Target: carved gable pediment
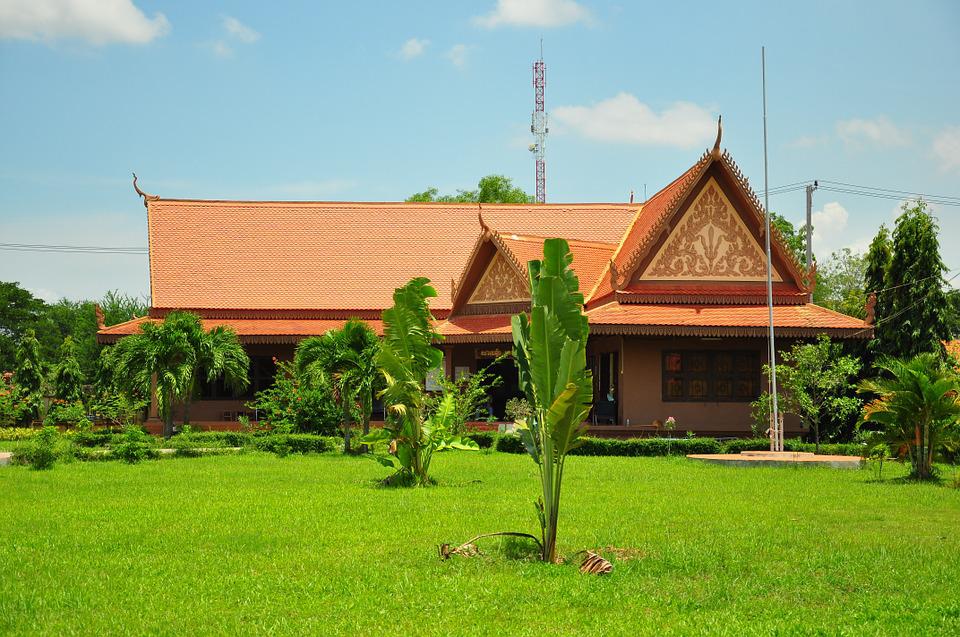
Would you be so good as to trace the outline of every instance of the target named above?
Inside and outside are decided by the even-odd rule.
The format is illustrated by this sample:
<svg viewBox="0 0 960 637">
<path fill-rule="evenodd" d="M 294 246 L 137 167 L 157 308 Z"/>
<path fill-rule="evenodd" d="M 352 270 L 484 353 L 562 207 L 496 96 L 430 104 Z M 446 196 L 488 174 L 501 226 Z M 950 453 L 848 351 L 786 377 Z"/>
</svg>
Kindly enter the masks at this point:
<svg viewBox="0 0 960 637">
<path fill-rule="evenodd" d="M 501 252 L 497 251 L 491 260 L 470 297 L 467 304 L 511 302 L 524 302 L 529 300 L 529 292 L 527 283 L 512 264 L 505 258 Z"/>
<path fill-rule="evenodd" d="M 766 281 L 766 253 L 715 180 L 710 178 L 659 249 L 650 263 L 638 278 L 642 280 L 707 281 Z M 772 275 L 775 281 L 783 281 L 775 268 Z"/>
</svg>

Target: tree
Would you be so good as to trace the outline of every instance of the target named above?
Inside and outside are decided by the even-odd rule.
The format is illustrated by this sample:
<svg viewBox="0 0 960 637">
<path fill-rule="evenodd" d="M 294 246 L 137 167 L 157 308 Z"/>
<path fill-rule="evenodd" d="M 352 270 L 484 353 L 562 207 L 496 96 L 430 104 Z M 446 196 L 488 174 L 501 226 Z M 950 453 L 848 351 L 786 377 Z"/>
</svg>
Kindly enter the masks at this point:
<svg viewBox="0 0 960 637">
<path fill-rule="evenodd" d="M 788 220 L 784 217 L 774 212 L 771 212 L 771 225 L 778 230 L 784 241 L 787 247 L 801 264 L 806 264 L 806 226 L 802 226 L 799 230 Z"/>
<path fill-rule="evenodd" d="M 211 383 L 221 378 L 229 389 L 240 392 L 249 386 L 249 358 L 232 329 L 224 326 L 215 326 L 208 331 L 204 330 L 201 319 L 196 314 L 181 312 L 170 313 L 165 321 L 184 333 L 194 351 L 195 364 L 188 394 L 184 398 L 183 422 L 190 422 L 190 409 L 193 399 L 199 394 L 201 382 Z"/>
<path fill-rule="evenodd" d="M 363 321 L 356 319 L 347 320 L 342 329 L 330 330 L 321 336 L 307 338 L 298 346 L 295 358 L 295 364 L 298 375 L 314 385 L 325 382 L 333 389 L 335 399 L 340 406 L 345 453 L 351 453 L 351 430 L 354 412 L 358 413 L 365 435 L 369 434 L 369 426 L 372 410 L 373 391 L 379 376 L 375 362 L 380 342 L 373 330 Z"/>
<path fill-rule="evenodd" d="M 121 292 L 117 289 L 107 292 L 98 303 L 103 313 L 105 326 L 109 326 L 128 321 L 134 318 L 145 316 L 148 310 L 147 305 L 144 300 Z"/>
<path fill-rule="evenodd" d="M 247 387 L 249 361 L 232 330 L 221 326 L 198 338 L 195 326 L 200 325 L 199 316 L 184 312 L 171 312 L 162 323 L 146 322 L 141 325 L 139 333 L 121 339 L 106 358 L 113 380 L 131 396 L 149 396 L 154 383 L 158 410 L 164 421 L 164 436 L 169 438 L 173 434 L 174 404 L 188 399 L 194 390 L 201 369 L 209 383 L 222 376 L 227 383 L 239 389 Z"/>
<path fill-rule="evenodd" d="M 532 408 L 531 419 L 517 423 L 525 448 L 538 466 L 541 482 L 541 496 L 537 506 L 542 538 L 542 561 L 556 562 L 556 541 L 562 481 L 566 456 L 573 449 L 581 445 L 587 426 L 585 422 L 593 400 L 592 377 L 586 366 L 586 347 L 589 329 L 587 318 L 583 312 L 584 297 L 579 291 L 579 280 L 570 268 L 573 258 L 566 240 L 549 239 L 544 242 L 543 261 L 531 261 L 528 266 L 531 295 L 531 313 L 515 315 L 512 320 L 515 359 L 519 374 L 519 384 Z"/>
<path fill-rule="evenodd" d="M 53 377 L 53 383 L 55 396 L 60 399 L 71 403 L 82 400 L 83 396 L 82 387 L 85 380 L 76 356 L 76 347 L 71 336 L 67 336 L 62 343 L 59 354 L 59 359 L 54 368 Z"/>
<path fill-rule="evenodd" d="M 21 417 L 30 420 L 37 418 L 41 415 L 41 407 L 43 403 L 43 385 L 45 374 L 45 366 L 41 353 L 40 344 L 36 337 L 33 329 L 27 329 L 23 334 L 19 342 L 15 355 L 15 364 L 13 380 L 17 387 L 19 397 L 22 404 Z"/>
<path fill-rule="evenodd" d="M 442 363 L 442 354 L 432 343 L 441 338 L 434 329 L 432 316 L 427 303 L 428 298 L 436 297 L 437 293 L 426 278 L 418 277 L 393 292 L 394 305 L 383 312 L 384 338 L 375 360 L 387 386 L 380 393 L 387 411 L 387 421 L 383 428 L 364 437 L 362 442 L 369 443 L 392 441 L 396 453 L 376 457 L 381 463 L 395 469 L 394 475 L 388 478 L 388 482 L 417 486 L 430 484 L 429 470 L 434 451 L 441 448 L 478 449 L 475 442 L 450 436 L 448 428 L 455 416 L 452 398 L 443 401 L 430 416 L 426 416 L 426 393 L 424 387 L 427 374 Z"/>
<path fill-rule="evenodd" d="M 878 397 L 864 407 L 864 420 L 881 424 L 894 448 L 907 447 L 913 470 L 913 477 L 927 479 L 933 476 L 933 458 L 942 441 L 957 437 L 960 424 L 960 384 L 954 371 L 948 368 L 937 354 L 925 352 L 908 359 L 883 358 L 875 364 L 886 376 L 862 382 L 859 390 L 864 393 L 874 394 Z"/>
<path fill-rule="evenodd" d="M 840 251 L 832 253 L 823 266 L 818 267 L 818 279 L 813 296 L 814 303 L 848 315 L 863 318 L 866 313 L 865 304 L 867 299 L 863 286 L 865 278 L 866 258 L 854 253 L 848 248 L 844 248 Z"/>
<path fill-rule="evenodd" d="M 42 320 L 45 305 L 43 301 L 34 297 L 31 293 L 14 282 L 0 282 L 0 372 L 9 371 L 14 368 L 16 346 L 28 328 L 36 330 L 38 322 Z"/>
<path fill-rule="evenodd" d="M 14 381 L 23 392 L 29 394 L 41 394 L 44 375 L 44 366 L 40 351 L 40 346 L 33 329 L 27 329 L 20 339 L 15 355 Z"/>
<path fill-rule="evenodd" d="M 951 311 L 946 297 L 943 275 L 947 270 L 940 254 L 937 222 L 928 210 L 925 202 L 918 200 L 911 206 L 905 202 L 902 214 L 898 217 L 892 238 L 892 255 L 884 277 L 884 289 L 878 296 L 883 302 L 878 301 L 876 337 L 879 342 L 877 350 L 888 355 L 905 358 L 911 358 L 922 352 L 944 353 L 942 343 L 952 338 L 950 322 Z M 872 277 L 874 264 L 870 262 Z"/>
<path fill-rule="evenodd" d="M 411 202 L 417 202 L 466 203 L 470 202 L 491 203 L 533 203 L 535 198 L 512 184 L 512 179 L 502 175 L 491 174 L 480 179 L 477 190 L 459 190 L 453 195 L 440 195 L 437 188 L 432 187 L 422 192 L 411 195 L 406 201 Z"/>
<path fill-rule="evenodd" d="M 782 405 L 783 411 L 797 415 L 812 434 L 816 445 L 815 452 L 819 452 L 822 431 L 826 423 L 842 424 L 860 409 L 861 401 L 850 393 L 856 388 L 853 384 L 862 367 L 858 359 L 848 356 L 843 356 L 841 346 L 831 342 L 827 336 L 821 335 L 814 343 L 796 343 L 790 350 L 782 353 L 782 363 L 777 366 L 779 386 L 784 392 Z"/>
</svg>

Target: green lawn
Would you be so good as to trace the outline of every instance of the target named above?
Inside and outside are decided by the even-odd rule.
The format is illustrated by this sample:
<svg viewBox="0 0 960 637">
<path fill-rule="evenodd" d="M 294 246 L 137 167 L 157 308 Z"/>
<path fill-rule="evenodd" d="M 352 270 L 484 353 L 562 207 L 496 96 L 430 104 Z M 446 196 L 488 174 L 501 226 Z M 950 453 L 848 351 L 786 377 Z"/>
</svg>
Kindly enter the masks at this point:
<svg viewBox="0 0 960 637">
<path fill-rule="evenodd" d="M 560 528 L 561 552 L 608 545 L 638 549 L 640 558 L 616 562 L 612 576 L 581 576 L 573 566 L 549 566 L 505 555 L 496 541 L 485 543 L 486 557 L 440 562 L 436 544 L 465 540 L 476 532 L 534 529 L 535 469 L 529 458 L 504 454 L 446 453 L 434 459 L 438 487 L 415 490 L 381 489 L 373 483 L 385 470 L 369 460 L 332 455 L 282 458 L 266 455 L 162 460 L 131 467 L 116 462 L 63 464 L 46 473 L 0 466 L 0 632 L 18 634 L 198 634 L 274 633 L 367 635 L 768 634 L 959 634 L 960 622 L 960 491 L 941 486 L 872 481 L 870 472 L 804 468 L 734 468 L 700 464 L 680 458 L 570 458 Z"/>
</svg>

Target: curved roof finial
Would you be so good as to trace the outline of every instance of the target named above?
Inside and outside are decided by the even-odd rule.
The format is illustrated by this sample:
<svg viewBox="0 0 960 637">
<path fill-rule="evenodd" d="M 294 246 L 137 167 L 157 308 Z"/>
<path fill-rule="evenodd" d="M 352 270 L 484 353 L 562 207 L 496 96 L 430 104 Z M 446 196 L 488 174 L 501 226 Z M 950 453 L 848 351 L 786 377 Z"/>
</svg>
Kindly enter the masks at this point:
<svg viewBox="0 0 960 637">
<path fill-rule="evenodd" d="M 482 215 L 482 205 L 478 202 L 478 218 L 482 229 L 485 233 L 489 233 L 490 229 L 488 225 L 484 222 Z"/>
<path fill-rule="evenodd" d="M 712 152 L 715 158 L 719 158 L 721 153 L 720 144 L 721 146 L 722 132 L 722 115 L 718 115 L 717 133 L 716 140 Z"/>
<path fill-rule="evenodd" d="M 133 186 L 137 195 L 143 198 L 143 202 L 145 207 L 147 206 L 147 202 L 153 200 L 158 200 L 160 196 L 148 194 L 140 189 L 137 183 L 138 179 L 136 174 L 134 171 L 133 176 Z"/>
</svg>

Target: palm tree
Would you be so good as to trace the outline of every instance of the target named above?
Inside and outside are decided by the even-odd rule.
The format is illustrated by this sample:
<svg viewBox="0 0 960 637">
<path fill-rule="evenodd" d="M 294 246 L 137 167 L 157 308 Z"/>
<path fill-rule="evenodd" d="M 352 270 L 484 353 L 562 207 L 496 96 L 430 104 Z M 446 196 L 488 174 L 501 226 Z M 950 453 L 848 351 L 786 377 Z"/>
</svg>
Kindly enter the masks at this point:
<svg viewBox="0 0 960 637">
<path fill-rule="evenodd" d="M 198 316 L 184 312 L 173 312 L 161 323 L 144 323 L 139 334 L 128 336 L 115 345 L 116 351 L 106 359 L 112 367 L 111 375 L 115 382 L 130 394 L 149 395 L 155 381 L 158 410 L 164 421 L 164 436 L 169 438 L 173 433 L 173 407 L 176 402 L 188 401 L 194 392 L 200 373 L 204 374 L 208 383 L 222 377 L 229 386 L 242 390 L 248 386 L 249 359 L 232 330 L 220 325 L 205 333 Z"/>
<path fill-rule="evenodd" d="M 379 377 L 375 360 L 380 347 L 380 342 L 373 330 L 363 321 L 356 319 L 347 320 L 342 329 L 331 330 L 320 336 L 306 339 L 298 346 L 295 358 L 296 373 L 309 384 L 317 384 L 324 381 L 328 382 L 333 391 L 335 400 L 341 408 L 341 425 L 344 437 L 344 449 L 346 453 L 351 453 L 351 426 L 355 409 L 359 412 L 364 434 L 369 433 L 373 392 Z"/>
<path fill-rule="evenodd" d="M 928 480 L 933 474 L 932 464 L 934 453 L 945 440 L 958 434 L 960 427 L 960 383 L 955 373 L 947 367 L 939 357 L 930 353 L 922 353 L 909 360 L 886 358 L 877 362 L 876 366 L 890 375 L 862 382 L 859 390 L 864 393 L 872 393 L 879 396 L 864 407 L 864 420 L 882 424 L 891 443 L 896 447 L 907 446 L 915 477 Z"/>
</svg>

